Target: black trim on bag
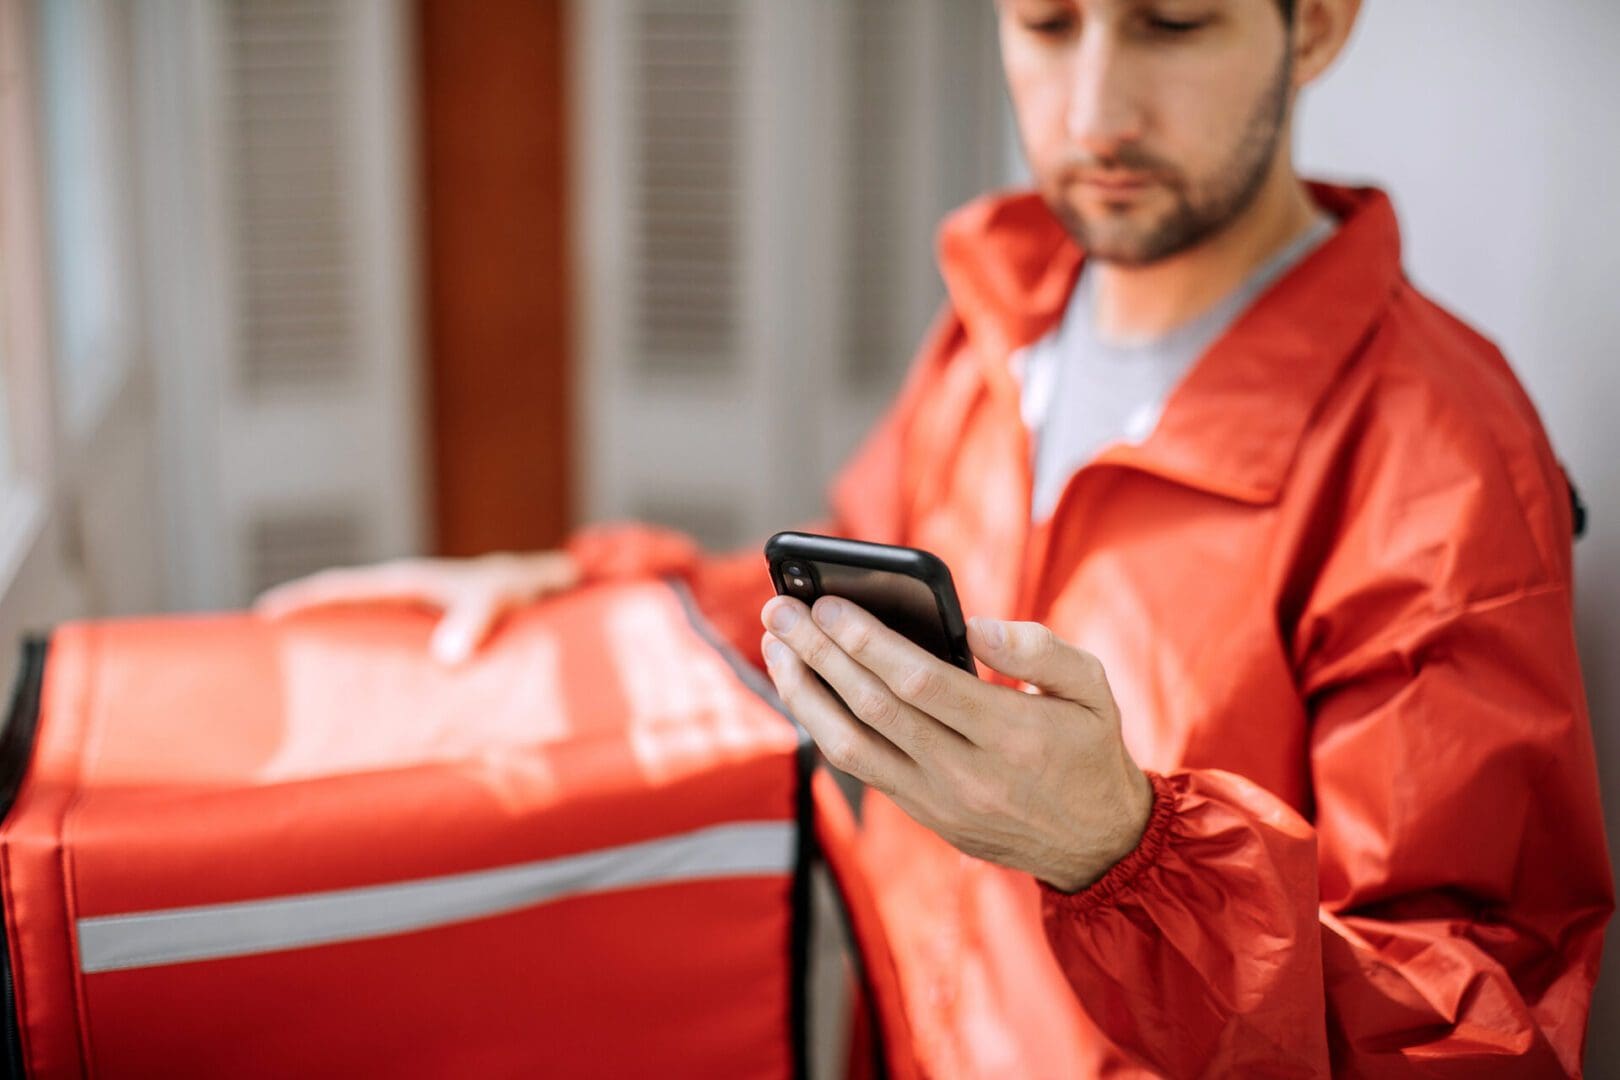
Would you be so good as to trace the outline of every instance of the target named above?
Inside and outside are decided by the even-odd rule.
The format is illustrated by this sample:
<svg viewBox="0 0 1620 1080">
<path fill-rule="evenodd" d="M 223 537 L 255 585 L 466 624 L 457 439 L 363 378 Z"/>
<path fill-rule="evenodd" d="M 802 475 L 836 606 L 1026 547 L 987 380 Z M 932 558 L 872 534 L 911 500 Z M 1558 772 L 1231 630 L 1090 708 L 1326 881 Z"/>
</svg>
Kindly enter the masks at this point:
<svg viewBox="0 0 1620 1080">
<path fill-rule="evenodd" d="M 48 646 L 48 638 L 30 635 L 23 640 L 20 664 L 14 683 L 5 725 L 0 731 L 0 821 L 7 816 L 15 801 L 30 762 L 37 728 L 43 672 Z"/>
<path fill-rule="evenodd" d="M 4 726 L 0 731 L 0 821 L 7 817 L 16 800 L 31 761 L 38 727 L 42 682 L 49 641 L 44 637 L 26 636 L 22 644 L 22 654 Z M 0 980 L 3 984 L 3 1011 L 0 1015 L 0 1031 L 7 1076 L 18 1079 L 25 1076 L 9 945 L 5 932 L 5 920 L 0 916 Z"/>
<path fill-rule="evenodd" d="M 724 658 L 740 681 L 794 727 L 798 741 L 795 762 L 797 788 L 795 797 L 796 851 L 791 893 L 790 968 L 790 1019 L 795 1075 L 807 1080 L 809 1063 L 808 1004 L 812 900 L 812 868 L 825 862 L 816 840 L 812 778 L 820 762 L 819 750 L 809 734 L 784 705 L 767 676 L 739 655 L 733 646 L 714 630 L 683 581 L 673 578 L 665 580 L 679 598 L 684 612 L 696 632 Z M 888 1080 L 883 1034 L 876 1008 L 876 999 L 854 936 L 852 917 L 839 891 L 836 875 L 830 874 L 840 923 L 850 947 L 850 959 L 861 991 L 871 1040 L 874 1080 Z"/>
<path fill-rule="evenodd" d="M 714 630 L 683 581 L 671 578 L 665 580 L 677 596 L 691 626 L 727 663 L 740 681 L 794 726 L 798 741 L 795 757 L 795 856 L 790 895 L 791 899 L 789 975 L 790 1034 L 794 1076 L 808 1080 L 808 969 L 810 930 L 810 869 L 814 845 L 810 775 L 815 763 L 815 745 L 803 727 L 796 722 L 768 684 L 762 684 L 763 676 Z"/>
<path fill-rule="evenodd" d="M 827 865 L 818 848 L 817 857 L 826 869 L 837 901 L 835 908 L 855 978 L 861 992 L 861 1002 L 871 1046 L 870 1076 L 875 1080 L 888 1080 L 887 1058 L 885 1053 L 884 1030 L 877 1009 L 876 995 L 860 950 L 853 923 L 853 916 L 841 893 L 838 878 Z M 829 765 L 824 765 L 836 780 L 844 775 Z M 841 791 L 847 797 L 848 791 L 840 784 Z"/>
<path fill-rule="evenodd" d="M 796 849 L 791 894 L 792 911 L 790 937 L 790 1009 L 795 1075 L 809 1080 L 809 983 L 812 918 L 811 871 L 816 852 L 811 780 L 816 758 L 816 747 L 806 731 L 795 722 L 798 745 L 794 758 L 797 786 L 795 795 Z"/>
<path fill-rule="evenodd" d="M 1568 492 L 1572 522 L 1572 532 L 1574 540 L 1578 540 L 1585 535 L 1588 525 L 1588 509 L 1566 468 L 1560 462 L 1560 467 Z"/>
</svg>

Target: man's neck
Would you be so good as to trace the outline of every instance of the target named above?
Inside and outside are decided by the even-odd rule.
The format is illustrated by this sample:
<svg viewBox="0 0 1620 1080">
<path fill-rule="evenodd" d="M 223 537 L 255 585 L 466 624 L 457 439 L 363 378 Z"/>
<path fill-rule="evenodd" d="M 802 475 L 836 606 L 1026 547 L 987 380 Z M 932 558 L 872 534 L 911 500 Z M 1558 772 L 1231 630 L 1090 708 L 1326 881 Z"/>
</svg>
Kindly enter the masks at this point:
<svg viewBox="0 0 1620 1080">
<path fill-rule="evenodd" d="M 1100 261 L 1087 267 L 1087 274 L 1093 274 L 1094 330 L 1106 340 L 1124 342 L 1156 338 L 1206 311 L 1240 285 L 1254 269 L 1308 229 L 1317 211 L 1306 189 L 1286 161 L 1281 161 L 1246 212 L 1224 229 L 1192 248 L 1146 266 L 1129 267 Z"/>
</svg>

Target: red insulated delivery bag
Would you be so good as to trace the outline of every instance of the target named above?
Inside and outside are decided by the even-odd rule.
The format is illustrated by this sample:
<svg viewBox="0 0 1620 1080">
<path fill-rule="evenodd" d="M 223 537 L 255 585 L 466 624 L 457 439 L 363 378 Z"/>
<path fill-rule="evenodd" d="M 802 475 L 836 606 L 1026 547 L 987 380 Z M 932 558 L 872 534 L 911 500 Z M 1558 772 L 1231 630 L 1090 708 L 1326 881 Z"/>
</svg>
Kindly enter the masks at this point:
<svg viewBox="0 0 1620 1080">
<path fill-rule="evenodd" d="M 718 642 L 677 585 L 648 582 L 585 589 L 538 605 L 509 620 L 488 648 L 454 670 L 427 658 L 428 616 L 400 609 L 347 609 L 272 622 L 240 614 L 74 622 L 29 645 L 0 750 L 0 900 L 4 914 L 4 1047 L 13 1075 L 54 1076 L 627 1076 L 784 1077 L 804 1074 L 810 864 L 816 856 L 810 746 L 758 673 Z M 893 969 L 866 919 L 858 959 L 880 983 L 874 1035 L 891 1038 Z"/>
</svg>

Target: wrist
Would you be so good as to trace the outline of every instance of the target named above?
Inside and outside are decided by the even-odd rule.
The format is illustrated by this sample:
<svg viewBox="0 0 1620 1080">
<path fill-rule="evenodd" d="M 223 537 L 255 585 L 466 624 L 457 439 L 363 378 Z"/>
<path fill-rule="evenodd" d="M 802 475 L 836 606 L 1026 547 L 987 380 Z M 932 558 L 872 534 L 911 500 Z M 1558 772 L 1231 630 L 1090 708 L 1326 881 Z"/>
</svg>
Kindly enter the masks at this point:
<svg viewBox="0 0 1620 1080">
<path fill-rule="evenodd" d="M 1154 801 L 1148 825 L 1135 849 L 1112 867 L 1098 880 L 1073 892 L 1062 890 L 1047 881 L 1038 882 L 1044 912 L 1049 916 L 1084 918 L 1097 909 L 1110 907 L 1122 902 L 1137 889 L 1141 879 L 1159 865 L 1169 845 L 1173 822 L 1179 811 L 1179 800 L 1175 783 L 1164 775 L 1149 773 L 1148 778 L 1154 790 Z"/>
<path fill-rule="evenodd" d="M 1062 867 L 1049 874 L 1036 874 L 1040 880 L 1059 892 L 1078 893 L 1096 883 L 1139 848 L 1154 814 L 1156 797 L 1154 783 L 1126 753 L 1126 774 L 1120 797 L 1117 802 L 1118 811 L 1111 826 L 1090 837 L 1083 837 L 1081 848 L 1071 853 Z"/>
</svg>

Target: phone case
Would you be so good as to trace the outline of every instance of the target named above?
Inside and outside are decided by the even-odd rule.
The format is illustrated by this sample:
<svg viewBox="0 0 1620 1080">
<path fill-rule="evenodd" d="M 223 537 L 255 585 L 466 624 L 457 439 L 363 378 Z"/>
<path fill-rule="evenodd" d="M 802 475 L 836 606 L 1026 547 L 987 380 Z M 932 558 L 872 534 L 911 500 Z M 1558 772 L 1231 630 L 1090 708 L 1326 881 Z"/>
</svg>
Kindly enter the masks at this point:
<svg viewBox="0 0 1620 1080">
<path fill-rule="evenodd" d="M 765 554 L 774 588 L 779 595 L 791 595 L 782 568 L 785 563 L 797 560 L 813 563 L 832 563 L 850 567 L 885 571 L 911 577 L 927 585 L 934 598 L 948 654 L 940 657 L 977 677 L 976 664 L 966 641 L 965 624 L 950 572 L 943 560 L 929 552 L 917 548 L 873 543 L 807 533 L 787 531 L 775 534 L 765 544 Z"/>
</svg>

